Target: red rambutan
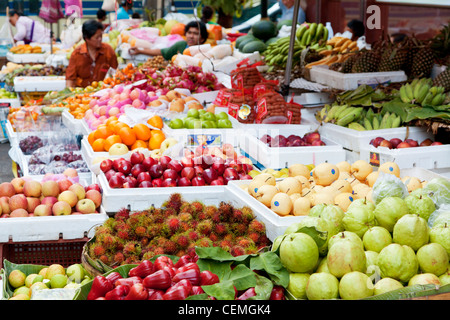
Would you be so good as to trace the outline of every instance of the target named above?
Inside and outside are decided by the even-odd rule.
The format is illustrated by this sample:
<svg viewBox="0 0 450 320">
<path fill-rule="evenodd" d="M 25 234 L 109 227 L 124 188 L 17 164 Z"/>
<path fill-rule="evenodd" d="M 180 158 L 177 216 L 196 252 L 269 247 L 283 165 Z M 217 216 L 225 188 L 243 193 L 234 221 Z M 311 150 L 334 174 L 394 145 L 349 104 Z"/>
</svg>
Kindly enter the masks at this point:
<svg viewBox="0 0 450 320">
<path fill-rule="evenodd" d="M 92 257 L 97 258 L 105 254 L 106 252 L 106 250 L 104 246 L 100 243 L 95 243 L 91 245 L 90 250 L 91 248 L 90 252 Z"/>
<path fill-rule="evenodd" d="M 185 232 L 191 229 L 191 224 L 188 222 L 183 222 L 183 220 L 180 224 L 180 227 L 178 231 L 181 232 Z"/>
<path fill-rule="evenodd" d="M 255 244 L 259 242 L 259 240 L 260 236 L 262 235 L 256 232 L 250 232 L 252 233 L 248 233 L 247 237 L 252 240 Z"/>
<path fill-rule="evenodd" d="M 135 235 L 139 237 L 144 237 L 147 233 L 147 229 L 143 226 L 137 226 L 134 231 Z"/>
<path fill-rule="evenodd" d="M 198 223 L 197 228 L 196 228 L 199 233 L 203 235 L 208 235 L 211 233 L 213 225 L 211 221 L 212 220 L 206 219 L 208 220 L 204 220 Z"/>
<path fill-rule="evenodd" d="M 190 241 L 189 239 L 186 235 L 182 234 L 175 234 L 175 235 L 171 237 L 171 240 L 177 244 L 179 248 L 185 248 L 189 245 Z"/>
<path fill-rule="evenodd" d="M 265 234 L 266 231 L 264 223 L 255 219 L 253 220 L 252 220 L 248 226 L 248 231 L 249 233 L 254 232 L 262 234 Z"/>
<path fill-rule="evenodd" d="M 122 250 L 124 255 L 126 256 L 135 255 L 139 256 L 141 252 L 141 248 L 139 244 L 133 241 L 128 241 L 130 242 L 125 243 L 123 250 Z"/>
<path fill-rule="evenodd" d="M 193 230 L 187 232 L 187 236 L 189 240 L 189 241 L 194 242 L 198 240 L 199 239 L 199 235 L 198 232 L 197 232 Z"/>
<path fill-rule="evenodd" d="M 180 221 L 185 222 L 190 222 L 193 218 L 191 213 L 183 212 L 181 214 L 180 212 L 178 216 L 180 220 Z"/>
<path fill-rule="evenodd" d="M 211 241 L 212 240 L 206 237 L 203 237 L 199 239 L 196 243 L 197 246 L 202 247 L 208 247 L 212 246 L 213 242 Z"/>
<path fill-rule="evenodd" d="M 171 208 L 175 210 L 178 213 L 183 203 L 182 197 L 181 194 L 177 193 L 175 193 L 171 195 L 165 205 L 166 208 Z"/>
<path fill-rule="evenodd" d="M 111 262 L 110 258 L 105 254 L 104 254 L 102 255 L 98 258 L 98 259 L 104 263 L 105 264 L 109 265 Z"/>
<path fill-rule="evenodd" d="M 228 241 L 233 242 L 235 237 L 232 233 L 228 233 L 223 236 L 223 240 L 224 240 Z"/>
<path fill-rule="evenodd" d="M 244 221 L 249 222 L 255 218 L 255 216 L 252 209 L 250 207 L 246 206 L 244 207 L 243 207 L 239 210 L 242 212 Z"/>
<path fill-rule="evenodd" d="M 205 215 L 209 218 L 211 218 L 213 217 L 215 213 L 217 213 L 218 210 L 216 206 L 212 205 L 209 205 L 205 207 L 203 211 Z"/>
<path fill-rule="evenodd" d="M 233 243 L 231 241 L 227 240 L 221 240 L 219 243 L 219 247 L 223 249 L 224 250 L 229 252 L 231 248 L 233 245 Z"/>
<path fill-rule="evenodd" d="M 125 220 L 129 218 L 130 211 L 128 209 L 124 208 L 121 208 L 114 216 L 114 218 L 117 220 Z"/>
<path fill-rule="evenodd" d="M 180 221 L 178 217 L 174 216 L 167 217 L 166 224 L 171 232 L 173 233 L 178 231 L 180 228 Z"/>
<path fill-rule="evenodd" d="M 238 237 L 240 238 L 236 239 L 237 245 L 238 245 L 244 248 L 249 248 L 251 246 L 255 246 L 255 244 L 253 240 L 249 238 L 243 237 Z"/>
<path fill-rule="evenodd" d="M 230 226 L 230 231 L 236 236 L 241 236 L 246 234 L 247 232 L 247 225 L 243 223 L 232 223 Z"/>
<path fill-rule="evenodd" d="M 197 214 L 203 211 L 204 207 L 204 206 L 201 202 L 197 201 L 193 201 L 191 204 L 191 206 L 193 209 L 195 214 Z"/>
<path fill-rule="evenodd" d="M 114 262 L 120 264 L 125 260 L 125 258 L 122 252 L 121 251 L 117 251 L 119 252 L 116 252 L 113 258 Z"/>
<path fill-rule="evenodd" d="M 164 244 L 162 247 L 164 251 L 164 253 L 169 254 L 173 254 L 177 252 L 177 246 L 175 242 L 171 240 L 168 239 Z"/>
<path fill-rule="evenodd" d="M 216 223 L 213 228 L 213 232 L 218 235 L 221 236 L 225 235 L 228 231 L 228 228 L 226 224 L 224 223 Z"/>
<path fill-rule="evenodd" d="M 110 234 L 100 234 L 102 235 L 97 235 L 95 236 L 98 241 L 99 242 L 107 249 L 111 249 L 115 248 L 117 241 L 116 237 Z"/>
<path fill-rule="evenodd" d="M 230 221 L 230 220 L 232 217 L 233 212 L 233 208 L 230 204 L 225 202 L 221 202 L 218 208 L 218 212 L 220 213 L 221 220 L 224 221 Z"/>
<path fill-rule="evenodd" d="M 218 235 L 214 233 L 210 233 L 209 238 L 212 242 L 215 242 L 219 240 L 219 236 Z"/>
<path fill-rule="evenodd" d="M 237 256 L 244 255 L 245 253 L 245 249 L 238 245 L 233 245 L 235 246 L 232 246 L 230 250 L 230 254 L 235 257 Z"/>
</svg>

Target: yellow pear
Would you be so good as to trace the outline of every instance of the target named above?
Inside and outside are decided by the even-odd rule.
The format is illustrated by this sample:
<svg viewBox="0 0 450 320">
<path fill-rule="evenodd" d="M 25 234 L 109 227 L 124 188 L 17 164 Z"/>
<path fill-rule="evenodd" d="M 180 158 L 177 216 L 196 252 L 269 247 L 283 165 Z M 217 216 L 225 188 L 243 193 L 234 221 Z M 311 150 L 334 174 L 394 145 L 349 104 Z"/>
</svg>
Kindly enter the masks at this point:
<svg viewBox="0 0 450 320">
<path fill-rule="evenodd" d="M 327 163 L 322 163 L 318 165 L 317 165 L 312 172 L 313 176 L 313 178 L 316 184 L 324 186 L 328 186 L 336 180 L 338 179 L 339 175 L 339 170 L 337 166 L 333 164 Z"/>
<path fill-rule="evenodd" d="M 348 208 L 351 203 L 353 202 L 354 198 L 352 193 L 346 192 L 344 192 L 337 195 L 334 200 L 334 204 L 340 207 L 343 211 L 347 211 Z"/>
<path fill-rule="evenodd" d="M 308 215 L 311 208 L 311 203 L 308 197 L 301 197 L 297 199 L 296 199 L 293 204 L 293 208 L 292 212 L 294 216 L 304 216 Z"/>
<path fill-rule="evenodd" d="M 356 199 L 360 199 L 365 198 L 365 197 L 370 190 L 372 190 L 371 187 L 367 186 L 366 184 L 360 183 L 353 187 L 353 194 L 355 198 Z"/>
<path fill-rule="evenodd" d="M 272 198 L 271 205 L 271 209 L 276 213 L 281 216 L 284 216 L 289 215 L 292 209 L 292 202 L 290 198 L 286 193 L 280 192 L 279 192 Z"/>
<path fill-rule="evenodd" d="M 343 180 L 347 179 L 351 177 L 351 174 L 348 172 L 341 172 L 340 170 L 339 178 L 337 179 Z"/>
<path fill-rule="evenodd" d="M 335 165 L 339 168 L 340 172 L 345 172 L 350 173 L 351 171 L 351 165 L 350 163 L 346 161 L 343 161 L 338 163 Z"/>
<path fill-rule="evenodd" d="M 423 188 L 422 187 L 422 182 L 416 177 L 408 177 L 407 179 L 403 178 L 402 180 L 405 184 L 407 186 L 408 192 L 411 192 L 417 189 Z"/>
<path fill-rule="evenodd" d="M 292 177 L 288 177 L 279 182 L 278 185 L 280 191 L 285 193 L 289 195 L 296 193 L 301 193 L 302 187 L 301 183 L 296 178 Z"/>
<path fill-rule="evenodd" d="M 308 178 L 304 176 L 300 175 L 298 175 L 293 178 L 295 178 L 302 184 L 302 188 L 308 188 L 310 187 L 310 183 Z"/>
<path fill-rule="evenodd" d="M 365 180 L 365 179 L 373 170 L 373 169 L 372 165 L 368 162 L 364 160 L 358 160 L 352 164 L 351 167 L 351 171 L 350 173 L 359 180 Z"/>
<path fill-rule="evenodd" d="M 342 193 L 343 192 L 351 192 L 352 190 L 352 188 L 350 182 L 344 179 L 337 179 L 339 180 L 334 181 L 330 186 L 335 189 Z"/>
<path fill-rule="evenodd" d="M 275 186 L 271 185 L 261 185 L 255 195 L 255 198 L 262 203 L 268 207 L 270 207 L 272 199 L 278 192 L 277 188 Z"/>
<path fill-rule="evenodd" d="M 382 172 L 395 175 L 396 177 L 400 178 L 400 169 L 398 165 L 394 162 L 386 162 L 382 164 L 381 164 L 378 170 L 380 172 Z"/>
<path fill-rule="evenodd" d="M 365 180 L 365 182 L 369 187 L 373 187 L 378 177 L 379 173 L 378 171 L 374 171 L 368 175 Z"/>
<path fill-rule="evenodd" d="M 311 205 L 312 207 L 319 204 L 334 204 L 334 196 L 332 193 L 328 192 L 316 192 L 310 196 Z"/>
<path fill-rule="evenodd" d="M 294 177 L 299 175 L 309 178 L 310 174 L 310 170 L 306 165 L 302 164 L 293 164 L 288 168 L 289 170 L 289 175 L 290 177 Z"/>
</svg>

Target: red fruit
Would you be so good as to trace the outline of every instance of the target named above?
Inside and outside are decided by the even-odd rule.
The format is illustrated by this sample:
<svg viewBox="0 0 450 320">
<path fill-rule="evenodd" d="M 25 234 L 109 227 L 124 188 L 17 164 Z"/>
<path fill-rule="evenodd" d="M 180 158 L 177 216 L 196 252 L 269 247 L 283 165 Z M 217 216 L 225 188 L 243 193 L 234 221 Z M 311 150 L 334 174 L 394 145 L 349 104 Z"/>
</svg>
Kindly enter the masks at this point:
<svg viewBox="0 0 450 320">
<path fill-rule="evenodd" d="M 402 142 L 397 145 L 397 149 L 404 148 L 410 148 L 411 146 L 408 142 L 404 141 L 405 142 Z"/>
<path fill-rule="evenodd" d="M 130 161 L 133 165 L 140 164 L 144 161 L 145 157 L 141 152 L 137 151 L 136 151 L 132 153 L 130 157 Z"/>
<path fill-rule="evenodd" d="M 424 140 L 418 145 L 421 146 L 429 146 L 434 142 L 430 139 L 428 138 Z"/>
<path fill-rule="evenodd" d="M 145 167 L 147 171 L 154 165 L 158 163 L 157 160 L 151 157 L 149 157 L 145 158 L 142 162 L 142 163 Z"/>
<path fill-rule="evenodd" d="M 186 167 L 182 169 L 181 174 L 180 172 L 181 177 L 184 177 L 190 180 L 195 176 L 195 169 L 192 167 Z"/>
<path fill-rule="evenodd" d="M 147 172 L 141 172 L 136 176 L 138 184 L 144 181 L 149 181 L 149 182 L 151 181 L 151 177 L 149 173 Z"/>
<path fill-rule="evenodd" d="M 219 176 L 217 171 L 211 168 L 206 168 L 208 169 L 205 169 L 202 175 L 203 178 L 207 184 L 209 184 L 213 181 L 217 179 L 218 177 Z"/>
<path fill-rule="evenodd" d="M 181 162 L 181 163 L 184 168 L 189 167 L 194 167 L 194 162 L 192 158 L 193 157 L 184 157 L 180 160 Z"/>
<path fill-rule="evenodd" d="M 143 181 L 137 185 L 139 186 L 137 187 L 142 188 L 150 188 L 154 186 L 152 182 L 148 181 Z"/>
<path fill-rule="evenodd" d="M 110 280 L 114 285 L 117 280 L 122 278 L 121 274 L 115 271 L 113 272 L 112 272 L 105 277 Z"/>
<path fill-rule="evenodd" d="M 137 178 L 140 173 L 145 172 L 147 171 L 145 165 L 142 164 L 142 163 L 138 163 L 132 166 L 131 171 L 130 171 L 132 175 L 136 178 Z"/>
<path fill-rule="evenodd" d="M 188 263 L 192 262 L 192 257 L 188 255 L 184 255 L 182 256 L 181 256 L 179 260 L 178 260 L 174 266 L 174 267 L 178 269 L 179 268 L 183 266 Z"/>
<path fill-rule="evenodd" d="M 175 284 L 167 290 L 163 296 L 163 300 L 185 300 L 189 295 L 192 289 L 192 285 L 189 280 L 183 279 Z"/>
<path fill-rule="evenodd" d="M 164 290 L 168 289 L 171 285 L 172 283 L 172 279 L 170 273 L 166 270 L 159 270 L 149 275 L 143 279 L 143 285 L 147 288 L 155 289 Z"/>
<path fill-rule="evenodd" d="M 118 285 L 113 289 L 105 294 L 105 299 L 108 300 L 124 300 L 130 291 L 130 287 L 126 285 Z"/>
<path fill-rule="evenodd" d="M 113 283 L 108 279 L 105 277 L 101 275 L 99 275 L 94 278 L 90 291 L 87 297 L 87 300 L 94 300 L 100 297 L 104 297 L 107 292 L 111 291 L 114 287 Z"/>
<path fill-rule="evenodd" d="M 130 277 L 135 276 L 142 278 L 144 278 L 149 275 L 153 273 L 154 269 L 153 263 L 149 260 L 143 260 L 139 265 L 133 268 L 129 271 L 129 275 Z"/>
<path fill-rule="evenodd" d="M 148 298 L 148 292 L 147 290 L 142 283 L 136 283 L 131 287 L 129 292 L 127 296 L 126 295 L 125 300 L 147 300 Z"/>
<path fill-rule="evenodd" d="M 176 269 L 175 267 L 171 267 L 167 266 L 162 269 L 163 270 L 164 270 L 168 272 L 170 275 L 172 279 L 176 274 Z"/>
<path fill-rule="evenodd" d="M 390 149 L 394 148 L 393 147 L 392 143 L 388 140 L 384 140 L 380 142 L 379 146 L 382 147 L 386 147 Z"/>
<path fill-rule="evenodd" d="M 274 286 L 271 293 L 269 300 L 286 300 L 284 292 L 284 288 L 281 286 Z"/>
<path fill-rule="evenodd" d="M 382 137 L 377 137 L 373 139 L 370 141 L 370 145 L 371 143 L 375 148 L 379 146 L 381 142 L 381 141 L 386 140 Z"/>
<path fill-rule="evenodd" d="M 181 177 L 181 178 L 177 180 L 177 186 L 184 187 L 188 186 L 192 186 L 192 185 L 191 181 L 187 178 L 185 177 Z"/>
<path fill-rule="evenodd" d="M 418 147 L 419 145 L 417 141 L 412 139 L 405 139 L 405 142 L 410 143 L 408 144 L 412 147 Z"/>
<path fill-rule="evenodd" d="M 429 146 L 444 145 L 440 142 L 436 141 L 434 142 Z"/>
<path fill-rule="evenodd" d="M 148 300 L 162 300 L 164 293 L 165 292 L 161 290 L 151 289 L 147 289 L 148 291 Z"/>
<path fill-rule="evenodd" d="M 183 166 L 180 161 L 173 159 L 167 164 L 167 168 L 170 169 L 174 170 L 178 173 L 179 172 L 183 169 Z"/>
<path fill-rule="evenodd" d="M 190 268 L 184 271 L 179 272 L 181 271 L 179 270 L 184 268 L 180 267 L 174 277 L 173 276 L 172 281 L 176 283 L 180 281 L 185 279 L 189 281 L 193 285 L 199 285 L 200 281 L 200 273 L 198 267 L 196 268 Z"/>
<path fill-rule="evenodd" d="M 208 270 L 207 270 L 200 272 L 200 286 L 207 285 L 211 285 L 220 282 L 219 277 L 215 274 Z"/>
<path fill-rule="evenodd" d="M 177 273 L 183 272 L 188 270 L 193 269 L 199 272 L 200 274 L 200 271 L 198 265 L 194 262 L 189 262 L 182 266 L 177 269 Z"/>
<path fill-rule="evenodd" d="M 154 262 L 154 266 L 155 270 L 162 270 L 164 267 L 169 266 L 167 267 L 172 267 L 174 266 L 173 262 L 169 257 L 165 256 L 160 256 L 156 258 Z"/>
<path fill-rule="evenodd" d="M 101 171 L 105 173 L 113 168 L 113 161 L 110 159 L 105 159 L 100 163 L 100 167 Z"/>
<path fill-rule="evenodd" d="M 191 182 L 193 186 L 205 186 L 206 184 L 205 180 L 201 177 L 197 176 L 193 178 Z"/>
<path fill-rule="evenodd" d="M 201 286 L 192 286 L 192 288 L 190 294 L 191 295 L 197 295 L 205 293 Z"/>
<path fill-rule="evenodd" d="M 110 187 L 113 188 L 122 188 L 124 181 L 124 177 L 120 174 L 114 174 L 108 181 Z"/>
<path fill-rule="evenodd" d="M 395 148 L 393 149 L 397 148 L 398 144 L 402 142 L 402 140 L 398 138 L 393 138 L 389 140 L 391 142 L 392 146 L 392 148 Z"/>
<path fill-rule="evenodd" d="M 248 289 L 237 298 L 235 299 L 238 300 L 246 300 L 251 297 L 256 296 L 256 292 L 254 287 L 252 287 Z"/>
<path fill-rule="evenodd" d="M 177 185 L 177 181 L 176 179 L 168 178 L 163 180 L 162 187 L 176 187 Z"/>
<path fill-rule="evenodd" d="M 153 187 L 162 187 L 163 181 L 161 178 L 158 178 L 153 180 L 152 181 L 151 183 Z"/>
<path fill-rule="evenodd" d="M 314 142 L 312 141 L 319 140 L 321 138 L 319 133 L 317 132 L 312 132 L 307 134 L 303 137 L 308 144 L 312 144 Z"/>
<path fill-rule="evenodd" d="M 126 188 L 134 188 L 138 186 L 138 182 L 136 178 L 133 176 L 126 176 L 124 180 L 123 187 Z"/>
<path fill-rule="evenodd" d="M 168 165 L 172 159 L 168 156 L 162 156 L 159 160 L 160 165 L 162 166 L 163 170 L 166 170 L 168 167 Z"/>
<path fill-rule="evenodd" d="M 131 173 L 132 165 L 130 161 L 126 160 L 123 160 L 119 163 L 118 167 L 118 171 L 124 174 L 125 175 L 127 175 Z"/>
<path fill-rule="evenodd" d="M 126 278 L 121 278 L 116 280 L 114 284 L 116 286 L 121 285 L 125 285 L 130 287 L 134 285 L 136 283 L 141 283 L 142 281 L 141 277 L 133 276 L 132 277 Z"/>
</svg>

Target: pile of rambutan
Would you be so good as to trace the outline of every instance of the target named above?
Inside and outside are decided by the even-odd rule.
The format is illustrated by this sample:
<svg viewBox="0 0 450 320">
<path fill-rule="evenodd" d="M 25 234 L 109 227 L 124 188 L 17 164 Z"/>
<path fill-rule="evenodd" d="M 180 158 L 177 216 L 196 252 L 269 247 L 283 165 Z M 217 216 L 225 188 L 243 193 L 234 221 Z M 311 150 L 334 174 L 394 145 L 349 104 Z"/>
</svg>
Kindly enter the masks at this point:
<svg viewBox="0 0 450 320">
<path fill-rule="evenodd" d="M 257 220 L 250 207 L 234 208 L 230 203 L 222 202 L 217 206 L 213 205 L 205 205 L 199 201 L 188 202 L 183 200 L 180 194 L 176 193 L 171 195 L 161 208 L 151 208 L 143 211 L 131 212 L 127 209 L 121 209 L 114 216 L 107 219 L 102 226 L 97 227 L 94 238 L 89 242 L 88 253 L 91 259 L 98 259 L 110 266 L 117 266 L 125 264 L 134 264 L 160 254 L 166 254 L 180 256 L 187 254 L 195 255 L 195 246 L 205 247 L 212 246 L 220 247 L 234 256 L 257 253 L 261 249 L 272 244 L 266 235 L 266 229 L 264 223 Z"/>
</svg>

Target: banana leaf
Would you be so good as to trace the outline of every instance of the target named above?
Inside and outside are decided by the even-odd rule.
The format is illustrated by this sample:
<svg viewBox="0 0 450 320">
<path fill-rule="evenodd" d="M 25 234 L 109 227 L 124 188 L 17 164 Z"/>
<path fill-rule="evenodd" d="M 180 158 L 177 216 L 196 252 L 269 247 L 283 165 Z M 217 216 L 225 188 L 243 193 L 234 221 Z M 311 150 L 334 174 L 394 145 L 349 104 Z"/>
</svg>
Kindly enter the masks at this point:
<svg viewBox="0 0 450 320">
<path fill-rule="evenodd" d="M 450 284 L 442 286 L 438 286 L 431 284 L 426 285 L 415 285 L 410 287 L 406 287 L 395 290 L 363 299 L 361 300 L 395 300 L 416 298 L 421 297 L 433 295 L 437 294 L 448 293 L 450 292 Z"/>
<path fill-rule="evenodd" d="M 16 269 L 21 271 L 27 275 L 35 273 L 39 273 L 39 271 L 47 266 L 40 265 L 24 264 L 16 264 L 4 259 L 3 264 L 3 272 L 4 276 L 3 277 L 3 298 L 8 299 L 13 296 L 14 288 L 9 284 L 8 277 L 11 272 Z"/>
</svg>

